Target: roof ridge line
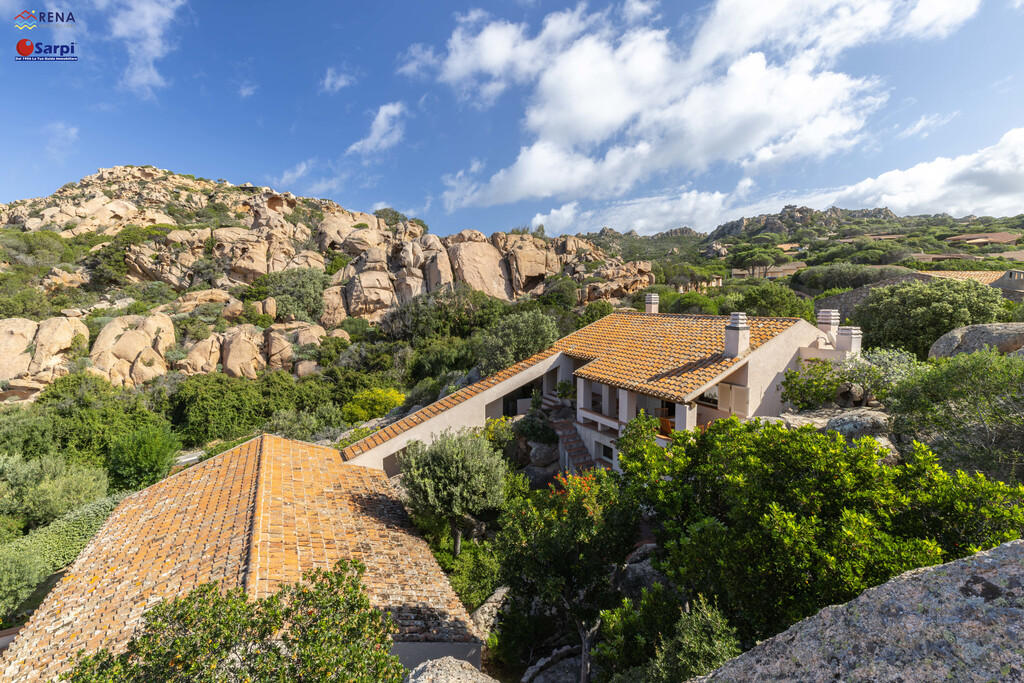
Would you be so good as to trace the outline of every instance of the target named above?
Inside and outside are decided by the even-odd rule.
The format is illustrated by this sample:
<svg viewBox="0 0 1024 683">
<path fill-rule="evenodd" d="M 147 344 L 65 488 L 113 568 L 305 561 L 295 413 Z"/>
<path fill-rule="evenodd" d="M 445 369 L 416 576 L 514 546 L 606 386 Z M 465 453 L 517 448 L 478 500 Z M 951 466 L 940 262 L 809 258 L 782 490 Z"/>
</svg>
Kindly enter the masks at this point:
<svg viewBox="0 0 1024 683">
<path fill-rule="evenodd" d="M 253 504 L 247 549 L 245 576 L 243 586 L 246 595 L 251 597 L 255 595 L 255 590 L 258 580 L 258 528 L 262 515 L 262 509 L 264 482 L 265 452 L 265 440 L 268 435 L 264 433 L 259 436 L 259 446 L 257 452 L 257 461 L 255 470 L 256 486 L 253 496 Z"/>
</svg>

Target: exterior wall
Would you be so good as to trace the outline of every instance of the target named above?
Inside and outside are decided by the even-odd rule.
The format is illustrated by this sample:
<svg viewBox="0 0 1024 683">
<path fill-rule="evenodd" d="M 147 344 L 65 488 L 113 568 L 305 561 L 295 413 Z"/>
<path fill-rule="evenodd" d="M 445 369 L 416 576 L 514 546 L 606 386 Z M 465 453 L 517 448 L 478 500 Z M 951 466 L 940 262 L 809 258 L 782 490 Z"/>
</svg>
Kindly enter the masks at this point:
<svg viewBox="0 0 1024 683">
<path fill-rule="evenodd" d="M 502 382 L 440 413 L 434 417 L 406 430 L 378 446 L 359 455 L 347 462 L 376 469 L 385 470 L 384 459 L 401 451 L 412 441 L 432 442 L 434 436 L 448 430 L 483 427 L 488 416 L 500 416 L 504 396 L 540 378 L 553 367 L 567 364 L 571 373 L 572 359 L 559 352 Z"/>
<path fill-rule="evenodd" d="M 747 385 L 749 389 L 749 417 L 778 416 L 783 408 L 780 385 L 787 369 L 795 369 L 800 347 L 805 347 L 817 340 L 822 333 L 816 327 L 805 321 L 799 321 L 796 325 L 783 332 L 751 354 L 746 365 L 747 371 Z"/>
<path fill-rule="evenodd" d="M 477 643 L 449 642 L 393 642 L 391 653 L 398 656 L 402 665 L 411 670 L 423 662 L 448 656 L 469 662 L 478 669 L 481 667 L 481 645 Z"/>
</svg>

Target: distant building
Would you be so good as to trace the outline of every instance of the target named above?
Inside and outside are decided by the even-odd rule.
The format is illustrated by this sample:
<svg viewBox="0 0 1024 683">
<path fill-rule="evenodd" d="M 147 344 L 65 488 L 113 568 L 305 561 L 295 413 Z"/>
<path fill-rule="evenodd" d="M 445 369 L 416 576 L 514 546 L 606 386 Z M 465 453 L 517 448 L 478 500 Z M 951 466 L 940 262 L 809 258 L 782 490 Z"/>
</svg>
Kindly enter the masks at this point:
<svg viewBox="0 0 1024 683">
<path fill-rule="evenodd" d="M 422 537 L 412 527 L 403 505 L 382 471 L 344 463 L 336 449 L 262 435 L 124 499 L 0 658 L 0 681 L 23 683 L 51 680 L 72 666 L 77 651 L 104 648 L 122 652 L 148 609 L 159 601 L 183 596 L 200 583 L 220 581 L 225 588 L 243 587 L 252 598 L 273 594 L 281 583 L 295 583 L 307 569 L 332 567 L 339 558 L 359 560 L 368 567 L 363 578 L 373 605 L 392 613 L 400 629 L 393 636 L 393 651 L 408 668 L 426 660 L 450 655 L 480 665 L 481 645 L 468 615 Z"/>
<path fill-rule="evenodd" d="M 908 258 L 925 263 L 937 262 L 949 260 L 982 260 L 980 256 L 957 253 L 940 254 L 914 253 L 908 256 Z"/>
<path fill-rule="evenodd" d="M 948 242 L 978 246 L 1015 244 L 1021 235 L 1007 232 L 996 232 L 994 233 L 975 233 L 963 234 L 950 237 L 944 240 Z"/>
<path fill-rule="evenodd" d="M 770 280 L 791 276 L 799 270 L 807 267 L 806 263 L 802 261 L 794 261 L 778 266 L 773 266 L 768 269 L 763 277 Z M 750 277 L 748 270 L 744 269 L 731 269 L 731 276 L 735 278 L 745 278 Z M 761 278 L 761 275 L 756 276 Z"/>
</svg>

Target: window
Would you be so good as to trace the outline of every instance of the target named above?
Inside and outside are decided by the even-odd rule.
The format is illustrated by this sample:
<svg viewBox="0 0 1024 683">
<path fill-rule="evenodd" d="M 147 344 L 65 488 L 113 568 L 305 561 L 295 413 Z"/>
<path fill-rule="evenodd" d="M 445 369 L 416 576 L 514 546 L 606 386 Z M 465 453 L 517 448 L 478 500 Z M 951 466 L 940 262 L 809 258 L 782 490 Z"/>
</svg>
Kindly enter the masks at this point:
<svg viewBox="0 0 1024 683">
<path fill-rule="evenodd" d="M 614 454 L 613 450 L 610 446 L 603 444 L 599 444 L 600 448 L 600 457 L 605 460 L 609 462 L 613 462 Z"/>
<path fill-rule="evenodd" d="M 718 386 L 713 386 L 706 390 L 696 401 L 698 403 L 717 408 L 719 404 L 719 395 Z"/>
</svg>

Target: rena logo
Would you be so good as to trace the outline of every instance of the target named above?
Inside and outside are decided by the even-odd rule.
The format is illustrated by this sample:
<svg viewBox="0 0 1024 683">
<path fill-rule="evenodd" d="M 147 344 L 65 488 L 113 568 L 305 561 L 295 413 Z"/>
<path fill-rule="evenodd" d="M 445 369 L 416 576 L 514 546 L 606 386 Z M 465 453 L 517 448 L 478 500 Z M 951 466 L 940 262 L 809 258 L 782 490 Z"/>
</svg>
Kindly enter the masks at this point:
<svg viewBox="0 0 1024 683">
<path fill-rule="evenodd" d="M 34 43 L 26 38 L 16 43 L 16 50 L 19 56 L 15 57 L 15 61 L 77 61 L 78 57 L 74 54 L 76 43 L 62 44 L 45 44 L 41 42 Z"/>
<path fill-rule="evenodd" d="M 25 10 L 15 17 L 15 22 L 14 27 L 20 30 L 27 29 L 31 30 L 35 28 L 37 19 L 36 15 L 31 10 Z"/>
</svg>

